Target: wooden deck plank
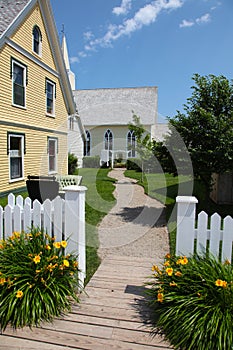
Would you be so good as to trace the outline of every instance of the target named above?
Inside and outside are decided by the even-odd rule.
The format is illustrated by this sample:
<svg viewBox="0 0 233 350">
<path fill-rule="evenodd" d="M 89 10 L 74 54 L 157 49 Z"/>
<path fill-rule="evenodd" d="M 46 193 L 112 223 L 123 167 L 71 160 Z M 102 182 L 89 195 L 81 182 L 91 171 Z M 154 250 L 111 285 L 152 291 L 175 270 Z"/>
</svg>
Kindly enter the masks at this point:
<svg viewBox="0 0 233 350">
<path fill-rule="evenodd" d="M 96 350 L 111 349 L 115 350 L 126 349 L 133 349 L 150 350 L 155 349 L 156 346 L 161 347 L 162 345 L 160 341 L 156 344 L 152 343 L 138 344 L 133 341 L 123 341 L 116 339 L 109 339 L 101 338 L 101 333 L 99 337 L 86 336 L 79 334 L 60 332 L 39 328 L 33 328 L 33 330 L 26 328 L 25 329 L 16 331 L 17 333 L 9 330 L 5 333 L 8 335 L 14 335 L 15 344 L 17 344 L 18 338 L 28 339 L 32 339 L 36 342 L 41 342 L 41 349 L 43 349 L 44 342 L 47 345 L 56 345 L 63 346 L 64 348 L 68 347 L 76 349 L 91 349 Z"/>
<path fill-rule="evenodd" d="M 143 285 L 150 271 L 151 265 L 148 259 L 122 257 L 112 256 L 104 259 L 98 270 L 95 274 L 86 288 L 86 294 L 82 292 L 80 304 L 74 304 L 72 307 L 72 312 L 59 319 L 56 319 L 53 324 L 44 323 L 41 327 L 31 329 L 27 328 L 21 329 L 16 332 L 8 327 L 0 338 L 0 350 L 35 350 L 39 349 L 44 350 L 76 349 L 91 350 L 166 350 L 172 348 L 158 336 L 151 337 L 151 329 L 146 318 L 141 316 L 145 316 L 148 310 L 144 298 L 145 289 Z"/>
<path fill-rule="evenodd" d="M 62 346 L 51 344 L 42 343 L 39 341 L 37 342 L 33 340 L 22 339 L 18 337 L 15 338 L 11 336 L 8 336 L 4 334 L 5 335 L 0 335 L 0 350 L 64 350 L 64 346 L 62 344 Z"/>
</svg>

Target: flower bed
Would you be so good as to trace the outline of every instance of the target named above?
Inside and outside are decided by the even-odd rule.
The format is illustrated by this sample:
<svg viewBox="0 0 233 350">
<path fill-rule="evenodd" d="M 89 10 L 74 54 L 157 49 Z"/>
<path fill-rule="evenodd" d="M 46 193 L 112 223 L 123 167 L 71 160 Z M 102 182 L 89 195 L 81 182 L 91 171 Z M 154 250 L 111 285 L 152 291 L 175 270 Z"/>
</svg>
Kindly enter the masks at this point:
<svg viewBox="0 0 233 350">
<path fill-rule="evenodd" d="M 151 307 L 155 333 L 163 333 L 165 337 L 174 347 L 174 349 L 187 350 L 221 350 L 232 349 L 233 339 L 233 332 L 232 328 L 233 320 L 233 268 L 228 260 L 223 264 L 217 261 L 212 256 L 194 256 L 190 258 L 171 256 L 169 254 L 165 257 L 163 266 L 159 267 L 155 265 L 152 267 L 153 275 L 148 285 L 148 299 Z"/>
<path fill-rule="evenodd" d="M 78 301 L 77 291 L 79 287 L 77 257 L 75 254 L 65 255 L 65 249 L 67 245 L 67 241 L 63 241 L 59 242 L 38 230 L 34 229 L 29 233 L 24 233 L 14 232 L 11 237 L 0 242 L 0 327 L 3 331 L 9 323 L 14 328 L 29 326 L 39 325 L 41 321 L 52 321 L 55 316 L 59 316 L 64 312 L 70 310 L 72 300 Z"/>
</svg>

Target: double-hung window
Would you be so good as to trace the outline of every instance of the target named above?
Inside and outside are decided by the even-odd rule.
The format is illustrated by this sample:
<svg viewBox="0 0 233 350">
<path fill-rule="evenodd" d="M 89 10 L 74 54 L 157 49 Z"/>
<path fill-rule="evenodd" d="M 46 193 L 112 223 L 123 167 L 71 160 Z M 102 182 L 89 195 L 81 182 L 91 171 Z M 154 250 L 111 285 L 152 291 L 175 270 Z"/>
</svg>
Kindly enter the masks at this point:
<svg viewBox="0 0 233 350">
<path fill-rule="evenodd" d="M 12 60 L 12 65 L 11 69 L 12 75 L 12 81 L 13 101 L 13 105 L 23 107 L 27 106 L 26 105 L 26 73 L 27 67 L 24 65 L 18 62 L 19 61 Z"/>
<path fill-rule="evenodd" d="M 46 113 L 53 116 L 55 115 L 55 106 L 56 88 L 56 84 L 53 82 L 47 79 L 46 80 Z"/>
<path fill-rule="evenodd" d="M 58 143 L 58 139 L 56 138 L 49 137 L 48 140 L 48 160 L 49 170 L 48 168 L 49 173 L 56 173 L 57 171 L 57 161 Z"/>
<path fill-rule="evenodd" d="M 24 155 L 24 150 L 25 136 L 22 134 L 14 134 L 9 133 L 8 136 L 8 143 L 9 163 L 9 175 L 10 181 L 16 181 L 22 179 L 23 179 L 24 175 L 23 173 Z"/>
</svg>

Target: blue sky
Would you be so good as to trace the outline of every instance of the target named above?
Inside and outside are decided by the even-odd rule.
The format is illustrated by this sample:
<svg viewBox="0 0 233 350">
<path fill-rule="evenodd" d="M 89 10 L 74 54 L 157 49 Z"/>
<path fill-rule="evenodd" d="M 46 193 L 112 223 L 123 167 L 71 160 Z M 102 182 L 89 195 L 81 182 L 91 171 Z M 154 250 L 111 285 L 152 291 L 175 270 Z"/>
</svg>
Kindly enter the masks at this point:
<svg viewBox="0 0 233 350">
<path fill-rule="evenodd" d="M 84 89 L 152 86 L 158 86 L 158 104 L 159 120 L 163 121 L 166 116 L 173 117 L 178 109 L 182 111 L 183 105 L 192 92 L 191 87 L 193 83 L 192 77 L 195 72 L 204 75 L 212 74 L 225 76 L 229 79 L 233 79 L 233 0 L 227 0 L 67 0 L 50 0 L 53 10 L 58 31 L 61 39 L 62 24 L 64 25 L 70 58 L 72 71 L 76 74 L 76 89 Z"/>
</svg>

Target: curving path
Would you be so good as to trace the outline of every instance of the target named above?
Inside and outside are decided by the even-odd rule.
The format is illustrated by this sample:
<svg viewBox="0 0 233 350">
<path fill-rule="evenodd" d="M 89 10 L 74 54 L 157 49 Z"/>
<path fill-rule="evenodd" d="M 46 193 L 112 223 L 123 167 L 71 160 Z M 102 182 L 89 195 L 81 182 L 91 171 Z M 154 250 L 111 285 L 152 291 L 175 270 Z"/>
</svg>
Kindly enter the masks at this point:
<svg viewBox="0 0 233 350">
<path fill-rule="evenodd" d="M 98 229 L 100 243 L 99 254 L 102 258 L 109 254 L 113 254 L 123 256 L 148 257 L 156 261 L 161 259 L 169 250 L 169 244 L 168 233 L 165 220 L 164 207 L 160 202 L 144 194 L 144 190 L 141 186 L 137 185 L 135 179 L 125 178 L 123 169 L 114 169 L 109 174 L 109 176 L 117 179 L 116 188 L 114 192 L 117 202 L 108 215 L 105 216 Z"/>
</svg>

